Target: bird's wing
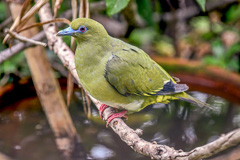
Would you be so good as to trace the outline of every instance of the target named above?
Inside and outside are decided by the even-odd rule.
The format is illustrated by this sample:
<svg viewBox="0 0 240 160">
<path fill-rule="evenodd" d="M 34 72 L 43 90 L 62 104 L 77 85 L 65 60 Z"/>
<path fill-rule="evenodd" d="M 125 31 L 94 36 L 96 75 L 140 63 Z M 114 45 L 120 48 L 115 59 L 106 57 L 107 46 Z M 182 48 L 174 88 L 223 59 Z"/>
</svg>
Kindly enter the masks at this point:
<svg viewBox="0 0 240 160">
<path fill-rule="evenodd" d="M 133 46 L 127 45 L 129 46 L 119 49 L 112 53 L 108 60 L 106 64 L 105 71 L 105 77 L 108 82 L 121 94 L 126 96 L 130 94 L 147 96 L 154 95 L 165 95 L 178 93 L 186 90 L 189 88 L 184 84 L 178 84 L 169 76 L 165 70 L 164 70 L 155 62 L 143 51 Z"/>
</svg>

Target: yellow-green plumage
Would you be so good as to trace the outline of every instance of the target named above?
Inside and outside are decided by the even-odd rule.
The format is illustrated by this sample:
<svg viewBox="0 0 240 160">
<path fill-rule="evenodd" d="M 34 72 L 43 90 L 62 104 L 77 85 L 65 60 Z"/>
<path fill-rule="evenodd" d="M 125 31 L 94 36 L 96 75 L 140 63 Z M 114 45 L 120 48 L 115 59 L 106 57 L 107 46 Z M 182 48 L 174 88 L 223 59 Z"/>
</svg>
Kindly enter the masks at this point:
<svg viewBox="0 0 240 160">
<path fill-rule="evenodd" d="M 185 84 L 177 84 L 171 76 L 148 56 L 144 51 L 140 49 L 108 35 L 108 34 L 101 24 L 91 19 L 80 18 L 73 21 L 70 28 L 64 30 L 59 32 L 58 35 L 70 35 L 76 38 L 77 44 L 75 59 L 76 69 L 80 80 L 84 89 L 92 96 L 106 105 L 120 109 L 125 109 L 131 112 L 138 111 L 151 104 L 158 103 L 169 103 L 169 100 L 180 99 L 198 104 L 200 106 L 208 106 L 207 104 L 199 101 L 185 93 L 188 88 Z M 81 28 L 84 32 L 80 32 Z"/>
</svg>

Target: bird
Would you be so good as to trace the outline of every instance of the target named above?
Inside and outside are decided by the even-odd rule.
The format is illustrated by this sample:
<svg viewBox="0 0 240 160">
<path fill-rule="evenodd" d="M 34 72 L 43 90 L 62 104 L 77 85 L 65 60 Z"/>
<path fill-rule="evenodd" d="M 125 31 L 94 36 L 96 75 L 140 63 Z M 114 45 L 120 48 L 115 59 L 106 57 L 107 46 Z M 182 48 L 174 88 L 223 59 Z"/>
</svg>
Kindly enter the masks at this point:
<svg viewBox="0 0 240 160">
<path fill-rule="evenodd" d="M 169 75 L 160 65 L 150 58 L 150 56 L 141 49 L 109 35 L 103 25 L 96 21 L 88 18 L 77 18 L 71 22 L 69 27 L 58 32 L 56 36 L 73 36 L 76 40 L 77 46 L 75 52 L 75 62 L 76 70 L 83 88 L 89 94 L 96 99 L 103 103 L 99 109 L 99 114 L 101 118 L 104 110 L 108 107 L 112 107 L 122 112 L 111 114 L 107 119 L 107 125 L 115 118 L 127 117 L 126 114 L 137 112 L 152 104 L 160 103 L 167 104 L 172 100 L 177 100 L 177 99 L 193 103 L 201 107 L 210 107 L 210 105 L 195 98 L 186 93 L 189 88 L 186 84 L 181 84 L 177 83 L 178 79 Z"/>
</svg>

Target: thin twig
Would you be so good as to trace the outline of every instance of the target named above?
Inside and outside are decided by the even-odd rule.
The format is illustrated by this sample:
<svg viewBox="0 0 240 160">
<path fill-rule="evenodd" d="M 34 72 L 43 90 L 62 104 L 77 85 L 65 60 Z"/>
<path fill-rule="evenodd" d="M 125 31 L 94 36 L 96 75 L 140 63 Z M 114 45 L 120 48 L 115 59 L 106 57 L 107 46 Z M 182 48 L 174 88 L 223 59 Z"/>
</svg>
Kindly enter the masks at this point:
<svg viewBox="0 0 240 160">
<path fill-rule="evenodd" d="M 8 48 L 0 52 L 0 64 L 14 55 L 21 52 L 23 50 L 29 47 L 35 46 L 35 44 L 27 42 L 28 43 L 22 42 L 20 43 L 18 43 L 10 48 Z M 42 31 L 40 32 L 36 35 L 30 38 L 36 41 L 42 41 L 45 37 L 46 39 L 45 33 L 46 32 Z M 67 11 L 62 13 L 60 16 L 60 17 L 64 17 L 66 19 L 70 19 L 72 15 L 71 14 L 71 10 L 67 10 Z M 58 27 L 62 27 L 65 23 L 58 23 L 57 25 Z M 51 19 L 49 22 L 52 21 Z"/>
<path fill-rule="evenodd" d="M 48 45 L 45 43 L 41 42 L 28 38 L 16 33 L 16 32 L 11 31 L 8 29 L 6 29 L 6 32 L 16 39 L 21 40 L 19 41 L 26 42 L 33 43 L 33 44 L 42 46 L 46 47 Z"/>
<path fill-rule="evenodd" d="M 70 72 L 68 72 L 67 83 L 67 105 L 69 108 L 73 92 L 74 86 L 73 78 Z M 72 19 L 76 19 L 77 17 L 77 0 L 73 0 L 71 1 L 72 9 Z M 76 47 L 76 43 L 74 38 L 72 36 L 71 38 L 71 42 L 70 47 L 72 51 L 75 51 Z"/>
<path fill-rule="evenodd" d="M 22 32 L 23 31 L 27 30 L 34 27 L 41 26 L 42 26 L 49 23 L 53 23 L 60 22 L 70 25 L 70 21 L 68 19 L 64 18 L 55 18 L 55 19 L 45 22 L 39 23 L 35 23 L 20 29 L 19 31 L 18 29 L 18 33 Z"/>
<path fill-rule="evenodd" d="M 20 16 L 17 17 L 14 22 L 10 29 L 10 31 L 14 31 L 17 27 L 23 26 L 28 20 L 31 17 L 46 3 L 50 0 L 40 0 L 21 18 Z M 9 37 L 9 34 L 7 34 L 4 39 L 2 43 L 5 44 L 5 43 Z"/>
<path fill-rule="evenodd" d="M 54 20 L 57 16 L 57 13 L 60 7 L 63 0 L 56 0 L 54 4 Z"/>
<path fill-rule="evenodd" d="M 85 18 L 90 18 L 89 4 L 89 1 L 87 0 L 83 1 L 85 2 Z"/>
<path fill-rule="evenodd" d="M 168 12 L 164 14 L 155 20 L 159 22 L 162 19 L 166 21 L 173 21 L 177 19 L 180 20 L 187 19 L 193 17 L 201 12 L 200 8 L 199 8 L 196 6 L 191 6 L 189 7 L 183 8 L 175 10 L 175 12 Z M 232 3 L 238 1 L 236 0 L 223 0 L 219 1 L 205 1 L 207 2 L 206 7 L 206 11 L 208 12 L 216 8 Z"/>
<path fill-rule="evenodd" d="M 23 42 L 19 43 L 15 45 L 10 48 L 8 48 L 0 52 L 0 64 L 4 62 L 4 61 L 8 59 L 14 55 L 25 49 L 29 47 L 35 46 L 35 44 L 28 42 Z M 42 30 L 42 32 L 39 32 L 38 34 L 31 38 L 32 39 L 38 41 L 44 40 L 43 39 L 45 38 L 45 34 Z"/>
<path fill-rule="evenodd" d="M 0 152 L 0 160 L 13 160 L 11 158 L 4 154 Z"/>
<path fill-rule="evenodd" d="M 79 0 L 79 5 L 80 3 L 79 10 L 79 15 L 80 19 L 82 17 L 84 17 L 84 0 Z"/>
<path fill-rule="evenodd" d="M 82 100 L 84 112 L 85 114 L 89 113 L 87 112 L 86 101 L 86 97 L 85 93 L 83 89 L 81 89 Z"/>
<path fill-rule="evenodd" d="M 1 30 L 6 26 L 13 22 L 13 18 L 11 16 L 9 17 L 0 24 L 0 30 Z"/>
<path fill-rule="evenodd" d="M 80 0 L 79 3 L 80 3 L 79 12 L 79 18 L 89 18 L 90 15 L 89 10 L 89 4 L 88 0 Z M 85 113 L 87 110 L 87 114 L 89 120 L 91 117 L 91 109 L 90 107 L 91 101 L 88 95 L 82 87 L 82 96 L 84 101 L 83 102 L 84 109 Z"/>
<path fill-rule="evenodd" d="M 20 17 L 20 22 L 21 20 L 24 15 L 31 7 L 32 0 L 25 0 L 22 5 L 21 10 L 19 15 Z"/>
</svg>

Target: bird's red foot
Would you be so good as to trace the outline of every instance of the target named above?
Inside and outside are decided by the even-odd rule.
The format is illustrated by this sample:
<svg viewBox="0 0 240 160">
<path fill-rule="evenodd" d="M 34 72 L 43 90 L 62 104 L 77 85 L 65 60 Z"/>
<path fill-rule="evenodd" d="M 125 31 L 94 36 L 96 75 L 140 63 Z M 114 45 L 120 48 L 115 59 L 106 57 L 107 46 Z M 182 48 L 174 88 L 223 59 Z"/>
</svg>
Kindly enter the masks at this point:
<svg viewBox="0 0 240 160">
<path fill-rule="evenodd" d="M 99 109 L 99 115 L 101 119 L 103 119 L 102 115 L 104 111 L 108 106 L 104 104 L 101 104 L 100 108 Z"/>
<path fill-rule="evenodd" d="M 107 128 L 109 124 L 113 119 L 118 118 L 122 118 L 123 117 L 127 119 L 129 118 L 126 116 L 127 111 L 125 110 L 122 111 L 118 113 L 114 113 L 110 115 L 107 119 L 107 123 L 106 126 Z"/>
<path fill-rule="evenodd" d="M 128 117 L 126 115 L 127 111 L 125 110 L 122 111 L 118 113 L 114 113 L 110 115 L 107 119 L 107 123 L 106 126 L 107 128 L 109 124 L 113 119 L 118 118 L 122 118 L 123 117 L 127 119 Z M 102 104 L 99 109 L 99 114 L 101 119 L 103 119 L 102 115 L 104 111 L 107 107 L 110 107 L 104 104 Z"/>
</svg>

